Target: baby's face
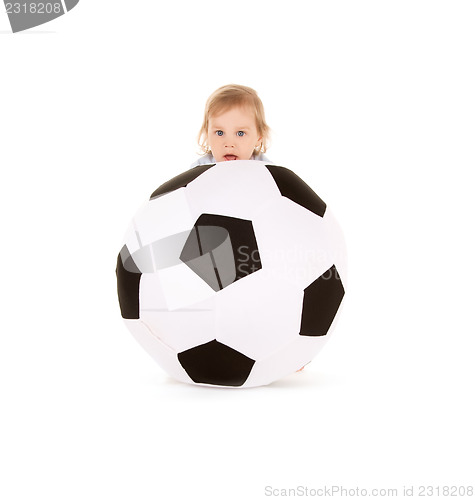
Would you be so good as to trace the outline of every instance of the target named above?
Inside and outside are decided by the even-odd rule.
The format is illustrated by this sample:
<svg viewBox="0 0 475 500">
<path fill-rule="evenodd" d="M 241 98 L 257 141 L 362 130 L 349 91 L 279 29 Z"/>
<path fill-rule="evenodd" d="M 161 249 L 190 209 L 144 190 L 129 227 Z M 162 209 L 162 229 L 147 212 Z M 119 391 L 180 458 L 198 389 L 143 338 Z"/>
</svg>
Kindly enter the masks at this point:
<svg viewBox="0 0 475 500">
<path fill-rule="evenodd" d="M 219 115 L 210 117 L 207 136 L 207 142 L 216 161 L 249 160 L 251 157 L 255 148 L 260 146 L 260 142 L 262 138 L 258 134 L 254 115 L 251 109 L 247 108 L 235 107 Z"/>
</svg>

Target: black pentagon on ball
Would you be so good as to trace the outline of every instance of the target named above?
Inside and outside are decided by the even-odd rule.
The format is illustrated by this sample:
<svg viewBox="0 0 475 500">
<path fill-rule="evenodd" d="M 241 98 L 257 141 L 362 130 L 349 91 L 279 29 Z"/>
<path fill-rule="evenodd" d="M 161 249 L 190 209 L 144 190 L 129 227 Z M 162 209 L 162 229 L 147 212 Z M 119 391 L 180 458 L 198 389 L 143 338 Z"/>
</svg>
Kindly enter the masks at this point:
<svg viewBox="0 0 475 500">
<path fill-rule="evenodd" d="M 151 194 L 150 199 L 151 200 L 180 188 L 186 186 L 195 179 L 207 170 L 216 164 L 207 164 L 205 165 L 199 165 L 194 167 L 171 179 L 163 184 L 158 188 Z"/>
<path fill-rule="evenodd" d="M 213 340 L 209 342 L 189 349 L 178 354 L 178 360 L 191 379 L 196 383 L 225 386 L 232 386 L 237 387 L 243 385 L 247 379 L 256 361 L 224 344 L 216 340 Z"/>
<path fill-rule="evenodd" d="M 218 291 L 240 279 L 261 269 L 262 266 L 252 222 L 248 220 L 215 214 L 202 214 L 197 220 L 186 241 L 179 258 L 208 284 L 213 290 Z"/>
<path fill-rule="evenodd" d="M 121 314 L 124 319 L 139 319 L 139 293 L 140 281 L 142 274 L 135 264 L 126 246 L 124 246 L 121 250 L 118 256 L 116 270 L 118 296 Z"/>
<path fill-rule="evenodd" d="M 319 216 L 323 217 L 326 210 L 326 204 L 300 177 L 291 170 L 281 166 L 269 165 L 265 165 L 271 174 L 279 190 L 283 196 L 288 198 Z"/>
<path fill-rule="evenodd" d="M 300 335 L 305 336 L 322 336 L 326 335 L 333 321 L 345 293 L 340 277 L 334 265 L 324 273 L 304 290 L 303 304 Z"/>
</svg>

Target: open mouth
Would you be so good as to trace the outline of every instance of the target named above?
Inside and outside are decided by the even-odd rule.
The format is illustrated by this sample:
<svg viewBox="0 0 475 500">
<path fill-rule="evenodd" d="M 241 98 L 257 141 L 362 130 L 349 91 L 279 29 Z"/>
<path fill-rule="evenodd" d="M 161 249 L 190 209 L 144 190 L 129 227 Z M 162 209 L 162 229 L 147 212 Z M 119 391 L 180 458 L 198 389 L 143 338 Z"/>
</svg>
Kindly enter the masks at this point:
<svg viewBox="0 0 475 500">
<path fill-rule="evenodd" d="M 237 156 L 235 155 L 226 155 L 224 156 L 225 160 L 226 161 L 230 161 L 237 160 Z"/>
</svg>

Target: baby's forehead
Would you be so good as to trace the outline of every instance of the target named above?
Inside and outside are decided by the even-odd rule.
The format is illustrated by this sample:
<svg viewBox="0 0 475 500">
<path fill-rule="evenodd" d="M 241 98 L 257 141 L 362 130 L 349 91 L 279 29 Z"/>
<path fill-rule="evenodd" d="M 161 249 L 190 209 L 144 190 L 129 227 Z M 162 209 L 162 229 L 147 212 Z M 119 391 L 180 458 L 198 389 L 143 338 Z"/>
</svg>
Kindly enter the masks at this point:
<svg viewBox="0 0 475 500">
<path fill-rule="evenodd" d="M 236 125 L 242 124 L 243 128 L 245 124 L 247 127 L 252 126 L 257 124 L 256 115 L 254 111 L 251 107 L 247 106 L 233 106 L 226 109 L 219 110 L 219 111 L 209 115 L 209 123 L 215 126 L 230 119 L 236 120 Z M 231 116 L 234 114 L 235 116 Z"/>
</svg>

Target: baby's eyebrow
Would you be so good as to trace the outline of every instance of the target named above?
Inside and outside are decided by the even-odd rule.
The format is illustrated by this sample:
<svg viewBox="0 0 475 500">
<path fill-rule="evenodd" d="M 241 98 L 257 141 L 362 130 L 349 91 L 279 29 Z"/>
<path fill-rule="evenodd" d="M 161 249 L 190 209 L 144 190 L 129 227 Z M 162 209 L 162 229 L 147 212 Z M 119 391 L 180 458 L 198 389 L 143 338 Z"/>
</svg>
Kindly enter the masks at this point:
<svg viewBox="0 0 475 500">
<path fill-rule="evenodd" d="M 239 131 L 250 130 L 250 128 L 248 127 L 235 127 L 235 130 Z M 213 130 L 221 130 L 224 128 L 218 125 L 214 125 L 210 128 Z"/>
</svg>

